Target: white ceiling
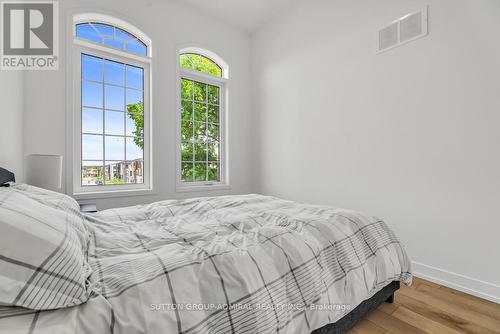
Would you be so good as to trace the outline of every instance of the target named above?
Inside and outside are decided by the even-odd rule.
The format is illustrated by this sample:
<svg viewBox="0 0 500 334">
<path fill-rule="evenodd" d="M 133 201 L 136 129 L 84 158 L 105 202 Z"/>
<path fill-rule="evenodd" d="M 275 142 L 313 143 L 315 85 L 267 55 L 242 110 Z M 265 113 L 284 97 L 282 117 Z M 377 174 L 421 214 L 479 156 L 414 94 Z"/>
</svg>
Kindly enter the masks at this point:
<svg viewBox="0 0 500 334">
<path fill-rule="evenodd" d="M 182 0 L 181 2 L 186 3 L 199 9 L 205 13 L 219 20 L 223 21 L 250 33 L 254 31 L 273 17 L 289 7 L 293 3 L 298 0 Z"/>
</svg>

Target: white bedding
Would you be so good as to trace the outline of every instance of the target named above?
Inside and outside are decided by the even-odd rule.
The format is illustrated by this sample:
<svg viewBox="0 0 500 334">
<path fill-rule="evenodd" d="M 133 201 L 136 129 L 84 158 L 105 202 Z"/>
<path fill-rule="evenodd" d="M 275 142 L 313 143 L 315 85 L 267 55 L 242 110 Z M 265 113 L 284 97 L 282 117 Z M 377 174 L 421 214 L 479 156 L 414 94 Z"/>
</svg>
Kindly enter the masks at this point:
<svg viewBox="0 0 500 334">
<path fill-rule="evenodd" d="M 88 302 L 79 306 L 52 311 L 36 312 L 24 309 L 0 308 L 0 333 L 195 333 L 277 333 L 307 333 L 339 319 L 360 303 L 394 280 L 409 284 L 411 280 L 410 262 L 404 248 L 382 220 L 356 212 L 328 207 L 302 204 L 259 195 L 245 195 L 156 202 L 150 205 L 108 210 L 85 217 L 92 234 L 88 250 L 88 260 L 93 271 L 90 281 L 94 292 Z"/>
</svg>

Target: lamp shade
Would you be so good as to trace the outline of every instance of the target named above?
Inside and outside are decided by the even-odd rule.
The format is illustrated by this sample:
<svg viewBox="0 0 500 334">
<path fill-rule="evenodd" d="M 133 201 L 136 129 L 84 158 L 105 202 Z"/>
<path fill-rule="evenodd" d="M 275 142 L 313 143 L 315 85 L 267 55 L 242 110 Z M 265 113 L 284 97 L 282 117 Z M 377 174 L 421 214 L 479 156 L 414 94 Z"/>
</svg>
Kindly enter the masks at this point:
<svg viewBox="0 0 500 334">
<path fill-rule="evenodd" d="M 62 156 L 58 155 L 31 154 L 26 156 L 26 164 L 25 169 L 26 183 L 38 187 L 54 191 L 61 192 L 62 190 L 62 163 L 63 161 Z"/>
</svg>

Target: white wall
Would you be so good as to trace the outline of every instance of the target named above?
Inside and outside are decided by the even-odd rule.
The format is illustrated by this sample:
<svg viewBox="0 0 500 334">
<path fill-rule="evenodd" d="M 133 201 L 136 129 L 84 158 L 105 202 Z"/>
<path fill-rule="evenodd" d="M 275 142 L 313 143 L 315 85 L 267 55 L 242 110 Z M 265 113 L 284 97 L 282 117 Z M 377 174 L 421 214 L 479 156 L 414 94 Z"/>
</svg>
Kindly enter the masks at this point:
<svg viewBox="0 0 500 334">
<path fill-rule="evenodd" d="M 71 27 L 67 25 L 67 16 L 76 10 L 102 11 L 130 22 L 145 32 L 153 41 L 154 58 L 153 71 L 153 107 L 154 179 L 155 195 L 117 198 L 85 201 L 96 203 L 100 209 L 155 201 L 170 198 L 188 197 L 232 193 L 248 193 L 252 184 L 251 177 L 249 141 L 251 131 L 248 127 L 251 101 L 248 91 L 251 87 L 250 74 L 250 36 L 212 19 L 177 1 L 87 0 L 60 0 L 60 50 L 61 63 L 59 71 L 42 72 L 26 72 L 24 88 L 25 112 L 25 153 L 65 154 L 70 135 L 66 133 L 66 117 L 67 113 L 66 96 L 69 88 L 66 81 L 66 34 L 71 32 Z M 206 192 L 175 193 L 175 159 L 176 71 L 176 47 L 185 44 L 204 47 L 220 55 L 230 66 L 229 101 L 229 159 L 231 190 Z"/>
<path fill-rule="evenodd" d="M 0 110 L 0 166 L 14 172 L 16 176 L 16 181 L 22 181 L 24 177 L 23 172 L 23 76 L 21 71 L 0 71 L 0 99 L 1 103 Z"/>
<path fill-rule="evenodd" d="M 255 164 L 259 191 L 299 201 L 328 204 L 355 209 L 379 216 L 388 222 L 405 243 L 420 275 L 500 302 L 500 219 L 498 210 L 500 206 L 500 2 L 496 0 L 314 0 L 299 2 L 294 8 L 253 35 L 253 62 L 255 95 L 258 101 L 255 118 L 256 138 L 254 153 L 259 158 Z M 374 54 L 376 30 L 406 13 L 421 9 L 429 3 L 429 36 L 380 55 Z"/>
</svg>

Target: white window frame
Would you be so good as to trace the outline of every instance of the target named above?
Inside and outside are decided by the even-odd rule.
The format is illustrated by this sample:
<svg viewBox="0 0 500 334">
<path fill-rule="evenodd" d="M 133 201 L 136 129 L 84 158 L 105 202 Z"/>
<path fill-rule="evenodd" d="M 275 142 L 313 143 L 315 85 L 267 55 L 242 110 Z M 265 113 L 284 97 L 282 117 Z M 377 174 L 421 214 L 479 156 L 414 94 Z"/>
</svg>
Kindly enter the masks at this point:
<svg viewBox="0 0 500 334">
<path fill-rule="evenodd" d="M 72 70 L 71 81 L 73 86 L 72 103 L 72 130 L 73 134 L 72 159 L 70 173 L 72 181 L 72 195 L 79 199 L 148 194 L 152 193 L 152 145 L 151 141 L 152 135 L 152 115 L 151 111 L 152 91 L 152 77 L 151 40 L 136 28 L 124 21 L 102 14 L 81 14 L 73 16 L 72 27 Z M 142 68 L 144 69 L 144 139 L 143 184 L 107 185 L 81 186 L 82 145 L 81 116 L 81 84 L 82 80 L 81 73 L 81 58 L 82 54 L 98 57 Z M 132 34 L 145 43 L 148 51 L 145 57 L 107 46 L 76 38 L 76 24 L 87 22 L 96 22 L 111 25 L 122 29 Z"/>
<path fill-rule="evenodd" d="M 228 115 L 228 97 L 229 75 L 229 68 L 226 62 L 216 54 L 208 50 L 197 47 L 181 47 L 177 48 L 176 59 L 177 76 L 176 85 L 176 191 L 181 192 L 207 190 L 217 190 L 230 189 L 229 176 L 228 147 L 228 137 L 227 133 Z M 219 151 L 220 181 L 207 181 L 183 182 L 181 178 L 181 165 L 182 161 L 181 140 L 181 104 L 182 100 L 181 95 L 181 80 L 183 78 L 208 84 L 219 87 L 220 96 L 219 115 L 219 134 L 220 138 L 219 147 Z M 181 67 L 179 59 L 180 55 L 186 53 L 192 53 L 204 56 L 216 63 L 222 70 L 222 77 L 219 77 L 194 70 Z"/>
</svg>

